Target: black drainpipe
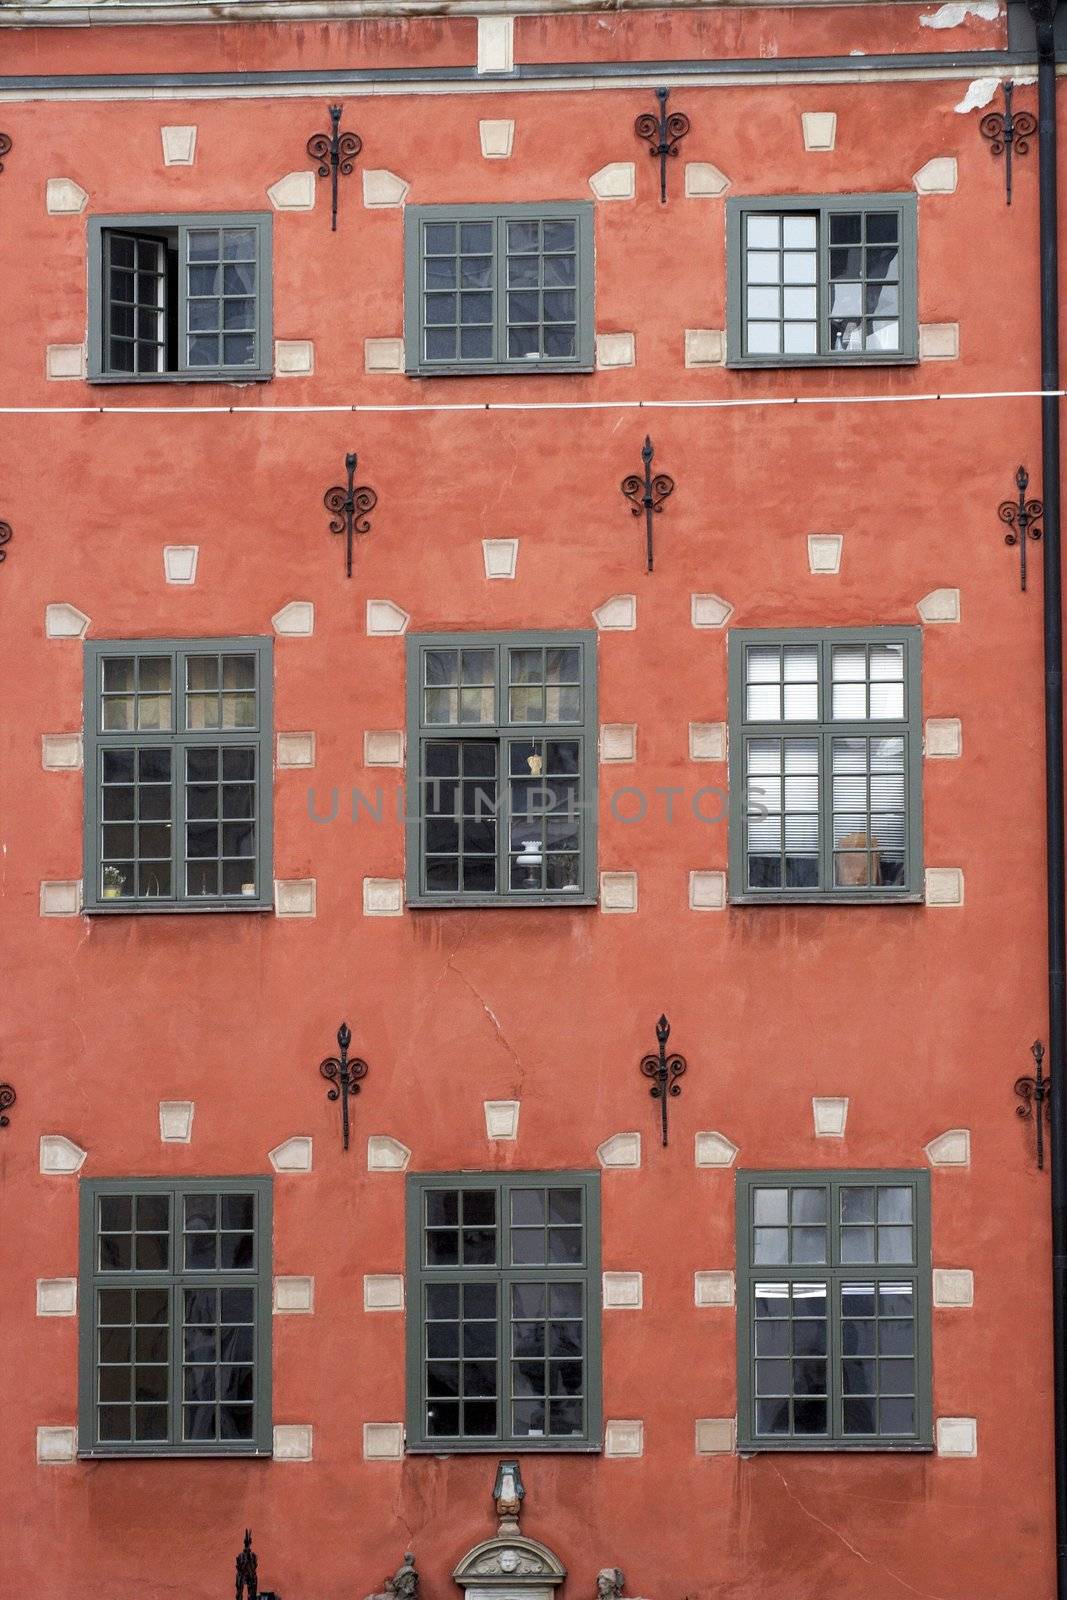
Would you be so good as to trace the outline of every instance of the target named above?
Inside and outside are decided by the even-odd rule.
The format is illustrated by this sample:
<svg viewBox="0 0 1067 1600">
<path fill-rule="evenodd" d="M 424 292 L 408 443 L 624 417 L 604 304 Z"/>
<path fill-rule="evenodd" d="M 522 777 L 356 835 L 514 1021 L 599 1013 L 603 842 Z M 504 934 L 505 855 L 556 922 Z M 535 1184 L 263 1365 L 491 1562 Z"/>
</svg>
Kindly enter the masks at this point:
<svg viewBox="0 0 1067 1600">
<path fill-rule="evenodd" d="M 1064 1076 L 1067 1005 L 1065 986 L 1064 811 L 1059 399 L 1054 392 L 1060 388 L 1058 305 L 1058 240 L 1055 18 L 1058 0 L 1027 0 L 1035 24 L 1038 56 L 1041 344 L 1042 425 L 1042 471 L 1044 510 L 1044 634 L 1049 1054 L 1051 1093 L 1051 1179 L 1053 1282 L 1054 1444 L 1055 1455 L 1056 1573 L 1058 1600 L 1067 1600 L 1067 1095 Z"/>
</svg>

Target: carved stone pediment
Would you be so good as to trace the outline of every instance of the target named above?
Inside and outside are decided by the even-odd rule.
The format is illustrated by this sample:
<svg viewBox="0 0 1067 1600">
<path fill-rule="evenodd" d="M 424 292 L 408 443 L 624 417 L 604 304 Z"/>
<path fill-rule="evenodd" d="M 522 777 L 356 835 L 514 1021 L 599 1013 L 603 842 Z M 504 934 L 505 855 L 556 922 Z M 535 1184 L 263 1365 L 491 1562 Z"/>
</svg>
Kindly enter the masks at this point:
<svg viewBox="0 0 1067 1600">
<path fill-rule="evenodd" d="M 566 1576 L 566 1568 L 548 1548 L 537 1542 L 516 1534 L 495 1537 L 476 1546 L 462 1558 L 453 1573 L 454 1581 L 465 1589 L 469 1587 L 479 1591 L 496 1590 L 504 1593 L 515 1588 L 551 1590 L 561 1584 Z"/>
</svg>

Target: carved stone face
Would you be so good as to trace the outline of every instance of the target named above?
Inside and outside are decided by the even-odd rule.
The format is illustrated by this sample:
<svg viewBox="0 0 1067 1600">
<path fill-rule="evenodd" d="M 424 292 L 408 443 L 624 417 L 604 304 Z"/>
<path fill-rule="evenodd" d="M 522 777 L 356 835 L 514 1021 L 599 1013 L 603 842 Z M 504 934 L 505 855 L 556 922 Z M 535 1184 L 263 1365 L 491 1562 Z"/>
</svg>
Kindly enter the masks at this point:
<svg viewBox="0 0 1067 1600">
<path fill-rule="evenodd" d="M 519 1564 L 518 1552 L 510 1549 L 506 1549 L 500 1553 L 499 1563 L 501 1571 L 509 1574 L 515 1572 Z"/>
</svg>

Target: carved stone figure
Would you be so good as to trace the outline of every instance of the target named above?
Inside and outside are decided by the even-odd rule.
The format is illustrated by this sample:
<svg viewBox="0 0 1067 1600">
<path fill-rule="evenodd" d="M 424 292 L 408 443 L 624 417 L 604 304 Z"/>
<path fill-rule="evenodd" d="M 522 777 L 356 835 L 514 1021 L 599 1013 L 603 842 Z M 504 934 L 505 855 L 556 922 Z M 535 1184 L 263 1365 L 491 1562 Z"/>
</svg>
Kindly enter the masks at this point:
<svg viewBox="0 0 1067 1600">
<path fill-rule="evenodd" d="M 244 1536 L 243 1550 L 236 1558 L 236 1600 L 258 1600 L 257 1565 L 257 1558 L 252 1548 L 252 1532 L 246 1529 Z"/>
<path fill-rule="evenodd" d="M 599 1572 L 596 1583 L 596 1592 L 597 1600 L 619 1600 L 622 1595 L 625 1583 L 624 1573 L 619 1568 L 605 1568 Z"/>
<path fill-rule="evenodd" d="M 417 1600 L 419 1577 L 415 1564 L 415 1558 L 413 1552 L 407 1552 L 401 1565 L 392 1576 L 384 1580 L 383 1589 L 380 1593 L 366 1597 L 366 1600 Z"/>
</svg>

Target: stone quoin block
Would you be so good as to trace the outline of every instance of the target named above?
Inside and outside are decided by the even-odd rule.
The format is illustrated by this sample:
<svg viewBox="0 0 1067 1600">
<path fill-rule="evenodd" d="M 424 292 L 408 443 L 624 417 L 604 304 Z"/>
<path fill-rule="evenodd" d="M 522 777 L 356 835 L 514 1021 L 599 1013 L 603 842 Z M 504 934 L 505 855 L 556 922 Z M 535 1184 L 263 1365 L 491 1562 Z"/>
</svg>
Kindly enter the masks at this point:
<svg viewBox="0 0 1067 1600">
<path fill-rule="evenodd" d="M 812 534 L 807 536 L 807 546 L 809 570 L 813 574 L 837 574 L 840 570 L 844 536 L 832 534 Z"/>
<path fill-rule="evenodd" d="M 309 1276 L 276 1276 L 273 1280 L 273 1290 L 272 1307 L 274 1314 L 311 1314 L 314 1309 L 314 1278 Z"/>
<path fill-rule="evenodd" d="M 197 135 L 197 125 L 171 126 L 162 126 L 160 130 L 164 164 L 168 166 L 190 166 L 194 164 Z"/>
<path fill-rule="evenodd" d="M 39 891 L 39 912 L 42 917 L 65 917 L 76 916 L 80 912 L 82 901 L 82 884 L 80 880 L 66 880 L 64 881 L 41 881 Z"/>
<path fill-rule="evenodd" d="M 276 764 L 280 769 L 309 768 L 314 766 L 316 753 L 316 735 L 312 732 L 305 733 L 278 733 L 276 744 Z"/>
<path fill-rule="evenodd" d="M 370 1274 L 363 1277 L 363 1302 L 365 1312 L 394 1311 L 403 1311 L 405 1302 L 404 1295 L 404 1280 L 401 1274 Z"/>
<path fill-rule="evenodd" d="M 86 375 L 86 346 L 82 343 L 74 344 L 50 345 L 46 347 L 46 377 L 51 380 L 83 379 Z"/>
<path fill-rule="evenodd" d="M 268 1153 L 268 1157 L 274 1170 L 281 1173 L 302 1173 L 311 1171 L 313 1159 L 313 1140 L 307 1136 L 294 1136 L 284 1141 Z"/>
<path fill-rule="evenodd" d="M 276 634 L 280 636 L 304 637 L 311 636 L 314 631 L 315 612 L 313 603 L 309 601 L 290 601 L 271 617 L 271 624 Z"/>
<path fill-rule="evenodd" d="M 684 192 L 687 198 L 713 199 L 719 196 L 729 187 L 730 181 L 726 175 L 713 164 L 702 162 L 689 162 L 685 164 L 684 185 Z"/>
<path fill-rule="evenodd" d="M 928 759 L 954 759 L 962 756 L 962 723 L 958 718 L 935 719 L 931 718 L 926 720 L 924 731 L 924 753 Z"/>
<path fill-rule="evenodd" d="M 364 764 L 370 766 L 402 767 L 404 762 L 405 739 L 402 730 L 364 730 Z"/>
<path fill-rule="evenodd" d="M 311 169 L 293 171 L 285 175 L 267 188 L 266 193 L 274 209 L 280 211 L 310 212 L 314 208 L 316 195 L 315 174 Z"/>
<path fill-rule="evenodd" d="M 644 1444 L 643 1422 L 639 1420 L 613 1420 L 606 1422 L 604 1432 L 604 1456 L 610 1458 L 636 1458 L 642 1456 Z"/>
<path fill-rule="evenodd" d="M 517 1137 L 519 1124 L 520 1102 L 516 1100 L 507 1101 L 486 1101 L 483 1105 L 487 1138 L 496 1141 L 514 1141 Z"/>
<path fill-rule="evenodd" d="M 66 771 L 79 770 L 83 767 L 83 748 L 81 735 L 76 733 L 69 734 L 46 734 L 41 736 L 41 757 L 42 767 L 46 770 Z"/>
<path fill-rule="evenodd" d="M 45 188 L 46 210 L 49 215 L 82 214 L 87 204 L 90 195 L 76 182 L 69 178 L 53 178 L 47 180 Z"/>
<path fill-rule="evenodd" d="M 87 1158 L 87 1152 L 66 1136 L 58 1135 L 44 1135 L 40 1137 L 39 1150 L 39 1169 L 42 1174 L 53 1175 L 69 1175 L 79 1171 Z"/>
<path fill-rule="evenodd" d="M 968 1167 L 970 1163 L 970 1134 L 968 1129 L 951 1129 L 931 1140 L 924 1148 L 924 1152 L 931 1166 L 944 1167 Z"/>
<path fill-rule="evenodd" d="M 695 1272 L 694 1277 L 694 1304 L 699 1307 L 712 1307 L 733 1306 L 735 1302 L 735 1277 L 732 1271 L 717 1271 Z"/>
<path fill-rule="evenodd" d="M 369 636 L 399 636 L 405 633 L 410 621 L 410 615 L 393 602 L 386 599 L 368 599 L 366 603 L 366 631 Z"/>
<path fill-rule="evenodd" d="M 192 1101 L 161 1101 L 158 1106 L 159 1128 L 161 1142 L 173 1142 L 190 1143 L 196 1104 Z"/>
<path fill-rule="evenodd" d="M 725 357 L 725 336 L 723 330 L 697 329 L 686 329 L 684 336 L 684 363 L 687 368 L 695 368 L 721 366 Z"/>
<path fill-rule="evenodd" d="M 637 625 L 637 601 L 635 595 L 617 595 L 611 597 L 600 606 L 593 610 L 592 615 L 597 628 L 602 631 L 613 630 L 634 630 Z"/>
<path fill-rule="evenodd" d="M 811 152 L 826 152 L 833 151 L 836 143 L 837 121 L 836 112 L 805 112 L 801 114 L 804 150 Z"/>
<path fill-rule="evenodd" d="M 404 1444 L 404 1426 L 398 1422 L 368 1422 L 363 1424 L 363 1455 L 365 1460 L 399 1460 L 403 1458 Z"/>
<path fill-rule="evenodd" d="M 599 1145 L 596 1152 L 599 1163 L 604 1169 L 636 1169 L 641 1167 L 641 1135 L 636 1132 L 623 1132 L 610 1137 Z"/>
<path fill-rule="evenodd" d="M 46 606 L 45 615 L 45 636 L 50 639 L 84 638 L 92 620 L 70 603 L 53 603 Z"/>
<path fill-rule="evenodd" d="M 925 870 L 925 903 L 930 906 L 947 906 L 958 907 L 964 904 L 964 878 L 962 870 L 957 868 L 938 868 L 930 867 Z"/>
<path fill-rule="evenodd" d="M 698 1132 L 695 1137 L 695 1159 L 697 1167 L 708 1168 L 726 1168 L 732 1166 L 739 1152 L 739 1148 L 722 1133 L 712 1132 Z"/>
<path fill-rule="evenodd" d="M 922 621 L 926 623 L 958 623 L 961 619 L 960 589 L 950 588 L 940 588 L 931 591 L 917 602 L 916 608 Z"/>
<path fill-rule="evenodd" d="M 603 1309 L 641 1309 L 643 1305 L 643 1274 L 638 1272 L 604 1271 L 603 1276 Z"/>
<path fill-rule="evenodd" d="M 597 334 L 595 339 L 596 351 L 596 366 L 601 369 L 634 367 L 636 357 L 636 341 L 633 332 Z"/>
<path fill-rule="evenodd" d="M 484 571 L 487 579 L 514 579 L 516 574 L 519 539 L 486 539 L 482 542 Z"/>
<path fill-rule="evenodd" d="M 507 159 L 512 155 L 515 125 L 514 120 L 509 119 L 479 120 L 479 142 L 482 156 L 487 159 Z"/>
<path fill-rule="evenodd" d="M 812 1097 L 812 1106 L 815 1137 L 843 1137 L 845 1133 L 849 1102 L 848 1097 Z"/>
<path fill-rule="evenodd" d="M 941 194 L 950 194 L 956 191 L 958 179 L 958 167 L 956 157 L 936 157 L 927 161 L 914 175 L 912 180 L 916 190 L 920 195 Z"/>
<path fill-rule="evenodd" d="M 403 915 L 403 879 L 363 878 L 363 912 L 364 916 L 383 917 L 394 917 Z"/>
<path fill-rule="evenodd" d="M 598 200 L 609 201 L 630 200 L 635 197 L 636 187 L 636 167 L 634 162 L 616 162 L 607 164 L 591 175 L 588 181 L 594 195 Z"/>
<path fill-rule="evenodd" d="M 941 324 L 919 324 L 919 355 L 922 360 L 945 360 L 958 358 L 960 351 L 958 323 L 945 323 Z"/>
<path fill-rule="evenodd" d="M 599 741 L 599 758 L 602 763 L 623 762 L 631 762 L 636 759 L 637 749 L 637 726 L 633 724 L 602 724 L 600 728 Z"/>
<path fill-rule="evenodd" d="M 365 371 L 369 373 L 403 373 L 405 369 L 405 351 L 403 338 L 369 338 L 364 340 L 364 349 Z"/>
<path fill-rule="evenodd" d="M 977 1422 L 975 1418 L 959 1417 L 939 1417 L 936 1421 L 936 1447 L 938 1455 L 944 1457 L 976 1457 L 978 1453 L 977 1440 Z"/>
<path fill-rule="evenodd" d="M 367 1171 L 394 1172 L 404 1171 L 407 1167 L 412 1153 L 407 1146 L 390 1136 L 377 1135 L 368 1137 L 367 1150 Z"/>
<path fill-rule="evenodd" d="M 75 1316 L 77 1311 L 77 1294 L 78 1284 L 76 1278 L 59 1278 L 55 1279 L 38 1279 L 36 1283 L 36 1315 L 41 1316 Z"/>
<path fill-rule="evenodd" d="M 477 70 L 478 74 L 499 73 L 510 73 L 514 67 L 513 48 L 514 18 L 510 16 L 480 16 L 477 20 Z"/>
<path fill-rule="evenodd" d="M 314 343 L 309 340 L 276 340 L 274 346 L 274 368 L 276 377 L 290 377 L 311 375 L 314 370 Z"/>
<path fill-rule="evenodd" d="M 316 914 L 316 880 L 311 879 L 303 880 L 275 880 L 275 916 L 282 918 L 313 918 Z"/>
<path fill-rule="evenodd" d="M 38 1463 L 44 1465 L 55 1465 L 71 1463 L 76 1460 L 77 1450 L 77 1430 L 73 1427 L 51 1426 L 38 1426 L 36 1433 L 36 1458 Z"/>
<path fill-rule="evenodd" d="M 362 173 L 363 202 L 365 207 L 374 209 L 398 207 L 402 206 L 409 189 L 409 184 L 398 175 L 386 169 L 364 169 Z"/>
<path fill-rule="evenodd" d="M 163 559 L 165 580 L 168 584 L 189 586 L 195 583 L 198 563 L 198 546 L 164 546 L 163 551 Z"/>
<path fill-rule="evenodd" d="M 727 731 L 725 723 L 689 723 L 689 756 L 691 760 L 708 761 L 721 761 L 726 759 L 727 751 Z"/>
<path fill-rule="evenodd" d="M 689 872 L 688 887 L 688 908 L 695 911 L 720 911 L 725 909 L 727 901 L 726 888 L 726 874 L 722 871 L 697 870 Z"/>
<path fill-rule="evenodd" d="M 733 1452 L 735 1445 L 735 1418 L 705 1418 L 695 1420 L 695 1448 L 698 1455 L 728 1454 Z"/>
<path fill-rule="evenodd" d="M 611 914 L 636 912 L 638 908 L 638 880 L 636 871 L 611 871 L 600 873 L 600 912 Z"/>
<path fill-rule="evenodd" d="M 933 1302 L 934 1306 L 957 1308 L 973 1306 L 974 1298 L 974 1283 L 973 1272 L 968 1269 L 942 1269 L 934 1268 L 933 1273 Z"/>
<path fill-rule="evenodd" d="M 273 1432 L 273 1456 L 276 1461 L 304 1462 L 313 1460 L 313 1427 L 309 1424 L 274 1425 Z"/>
<path fill-rule="evenodd" d="M 691 599 L 691 616 L 692 626 L 697 629 L 715 629 L 723 627 L 733 612 L 733 605 L 716 594 L 692 594 Z"/>
</svg>

